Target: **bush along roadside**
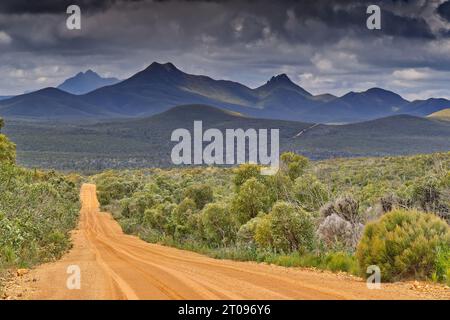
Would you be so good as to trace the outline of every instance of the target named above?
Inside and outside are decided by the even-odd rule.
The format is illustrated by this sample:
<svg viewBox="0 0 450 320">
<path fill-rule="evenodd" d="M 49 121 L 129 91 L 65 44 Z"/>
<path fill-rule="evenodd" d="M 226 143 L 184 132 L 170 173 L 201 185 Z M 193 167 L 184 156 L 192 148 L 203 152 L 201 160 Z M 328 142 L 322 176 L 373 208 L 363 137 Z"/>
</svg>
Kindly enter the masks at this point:
<svg viewBox="0 0 450 320">
<path fill-rule="evenodd" d="M 5 135 L 0 134 L 0 290 L 2 276 L 8 268 L 28 268 L 40 263 L 51 261 L 59 258 L 71 246 L 69 233 L 76 225 L 79 209 L 79 195 L 80 177 L 74 174 L 66 176 L 52 171 L 48 172 L 24 169 L 15 164 L 15 146 L 9 141 Z M 0 130 L 4 122 L 0 118 Z"/>
<path fill-rule="evenodd" d="M 246 164 L 232 169 L 208 167 L 197 168 L 109 171 L 90 177 L 96 185 L 101 204 L 114 215 L 126 233 L 134 234 L 149 242 L 154 242 L 199 252 L 217 258 L 264 262 L 287 266 L 311 267 L 347 272 L 364 277 L 368 265 L 379 265 L 382 271 L 382 282 L 408 279 L 427 279 L 443 282 L 448 281 L 450 272 L 447 234 L 450 203 L 450 153 L 404 157 L 353 159 L 339 159 L 312 163 L 306 158 L 292 153 L 282 154 L 280 171 L 275 176 L 261 176 L 258 165 Z"/>
<path fill-rule="evenodd" d="M 0 268 L 10 268 L 14 267 L 27 268 L 39 263 L 50 261 L 59 258 L 70 246 L 70 240 L 69 233 L 76 225 L 79 209 L 79 186 L 77 179 L 71 178 L 52 172 L 42 172 L 23 169 L 11 164 L 1 164 L 0 174 Z"/>
</svg>

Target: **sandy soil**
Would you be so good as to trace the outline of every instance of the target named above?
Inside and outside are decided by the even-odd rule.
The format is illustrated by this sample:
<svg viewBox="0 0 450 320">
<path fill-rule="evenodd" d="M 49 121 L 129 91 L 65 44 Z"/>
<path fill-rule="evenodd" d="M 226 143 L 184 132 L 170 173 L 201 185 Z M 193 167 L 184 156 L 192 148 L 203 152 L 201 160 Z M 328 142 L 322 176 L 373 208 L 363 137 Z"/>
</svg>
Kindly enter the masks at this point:
<svg viewBox="0 0 450 320">
<path fill-rule="evenodd" d="M 264 264 L 213 259 L 188 251 L 147 243 L 133 236 L 125 235 L 118 224 L 110 215 L 99 211 L 95 185 L 85 184 L 81 191 L 82 206 L 79 227 L 73 234 L 73 248 L 60 261 L 42 265 L 31 271 L 18 272 L 8 284 L 3 298 L 12 299 L 450 299 L 450 291 L 448 287 L 417 282 L 409 283 L 382 284 L 382 288 L 378 290 L 368 289 L 365 282 L 358 278 L 347 275 L 308 269 L 288 268 Z M 66 269 L 71 265 L 78 265 L 81 271 L 81 289 L 69 290 L 66 285 L 69 275 Z"/>
</svg>

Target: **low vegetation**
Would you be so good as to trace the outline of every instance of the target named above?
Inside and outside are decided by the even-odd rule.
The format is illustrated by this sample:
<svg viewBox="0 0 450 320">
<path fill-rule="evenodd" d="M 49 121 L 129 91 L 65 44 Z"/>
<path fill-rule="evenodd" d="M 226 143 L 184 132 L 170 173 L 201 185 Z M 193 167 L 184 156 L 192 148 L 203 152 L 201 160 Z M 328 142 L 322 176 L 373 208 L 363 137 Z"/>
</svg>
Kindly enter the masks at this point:
<svg viewBox="0 0 450 320">
<path fill-rule="evenodd" d="M 36 264 L 57 259 L 70 247 L 69 232 L 75 226 L 79 208 L 78 202 L 79 182 L 79 177 L 75 175 L 65 176 L 51 171 L 47 172 L 24 169 L 15 165 L 15 147 L 5 136 L 0 134 L 0 273 L 9 268 L 27 268 Z"/>
<path fill-rule="evenodd" d="M 366 227 L 362 238 L 357 249 L 357 257 L 361 268 L 371 265 L 379 266 L 382 274 L 382 278 L 389 281 L 407 278 L 429 278 L 433 277 L 440 280 L 445 280 L 448 272 L 448 260 L 446 268 L 442 268 L 443 259 L 439 257 L 450 257 L 450 229 L 446 223 L 433 214 L 409 210 L 393 210 L 382 217 L 378 221 L 369 223 Z"/>
<path fill-rule="evenodd" d="M 382 268 L 382 281 L 395 281 L 405 279 L 430 279 L 435 281 L 450 282 L 449 254 L 450 190 L 450 153 L 442 153 L 404 157 L 341 159 L 311 162 L 307 158 L 291 153 L 282 154 L 282 167 L 275 176 L 261 176 L 258 165 L 246 164 L 232 169 L 209 167 L 197 168 L 106 171 L 90 177 L 96 185 L 101 204 L 111 211 L 127 233 L 136 234 L 145 240 L 196 251 L 218 258 L 259 261 L 287 266 L 305 266 L 348 272 L 364 276 L 368 266 L 375 264 Z"/>
</svg>

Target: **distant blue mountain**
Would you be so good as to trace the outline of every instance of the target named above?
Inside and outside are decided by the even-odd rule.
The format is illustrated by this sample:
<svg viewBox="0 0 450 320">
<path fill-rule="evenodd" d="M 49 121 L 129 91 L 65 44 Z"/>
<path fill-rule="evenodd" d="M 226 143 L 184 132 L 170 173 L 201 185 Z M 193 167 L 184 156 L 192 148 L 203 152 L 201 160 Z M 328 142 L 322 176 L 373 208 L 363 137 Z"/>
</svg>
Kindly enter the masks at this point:
<svg viewBox="0 0 450 320">
<path fill-rule="evenodd" d="M 114 84 L 106 85 L 105 79 L 101 78 L 92 71 L 88 71 L 68 80 L 57 89 L 49 88 L 0 101 L 0 115 L 10 117 L 51 119 L 145 117 L 166 111 L 175 106 L 197 104 L 208 105 L 258 118 L 330 123 L 357 122 L 402 114 L 424 116 L 449 107 L 450 101 L 443 99 L 433 99 L 409 102 L 396 93 L 379 88 L 373 88 L 363 92 L 350 92 L 341 97 L 325 94 L 315 96 L 293 82 L 284 74 L 272 77 L 266 84 L 254 89 L 233 81 L 216 80 L 206 76 L 187 74 L 170 63 L 162 64 L 156 62 L 126 80 Z M 78 83 L 77 92 L 90 91 L 79 95 L 71 94 L 61 90 L 74 83 Z M 104 79 L 96 84 L 102 86 L 95 90 L 87 89 L 87 79 L 100 79 Z M 85 85 L 85 89 L 81 90 L 81 84 Z"/>
<path fill-rule="evenodd" d="M 112 85 L 118 83 L 120 80 L 116 78 L 104 78 L 100 76 L 92 70 L 87 70 L 85 73 L 81 72 L 73 77 L 66 80 L 61 84 L 57 88 L 70 93 L 79 95 L 84 94 L 104 86 Z"/>
<path fill-rule="evenodd" d="M 10 98 L 14 96 L 0 96 L 0 101 L 3 100 L 9 99 Z"/>
</svg>

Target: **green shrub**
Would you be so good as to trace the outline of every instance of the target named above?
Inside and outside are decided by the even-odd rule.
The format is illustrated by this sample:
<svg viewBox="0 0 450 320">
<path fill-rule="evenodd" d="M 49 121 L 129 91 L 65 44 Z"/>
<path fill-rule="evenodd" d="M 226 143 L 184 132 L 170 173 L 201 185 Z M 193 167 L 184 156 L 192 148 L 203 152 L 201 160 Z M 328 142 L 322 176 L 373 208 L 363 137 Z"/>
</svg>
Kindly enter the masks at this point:
<svg viewBox="0 0 450 320">
<path fill-rule="evenodd" d="M 256 164 L 242 164 L 233 170 L 234 175 L 233 180 L 233 182 L 237 190 L 248 180 L 252 178 L 261 178 L 260 170 L 260 166 Z"/>
<path fill-rule="evenodd" d="M 309 162 L 308 158 L 304 157 L 305 156 L 298 155 L 292 152 L 286 152 L 281 155 L 281 170 L 287 174 L 293 181 L 303 174 Z"/>
<path fill-rule="evenodd" d="M 436 266 L 436 270 L 433 276 L 437 281 L 441 281 L 443 282 L 450 283 L 450 246 L 448 245 L 442 245 L 437 248 L 436 253 L 436 261 L 435 259 Z"/>
<path fill-rule="evenodd" d="M 229 244 L 234 240 L 236 232 L 237 227 L 235 222 L 227 206 L 223 204 L 217 203 L 212 203 L 207 205 L 202 211 L 201 216 L 202 224 L 206 238 L 209 243 L 213 245 L 225 245 Z"/>
<path fill-rule="evenodd" d="M 195 233 L 197 225 L 194 215 L 196 213 L 197 209 L 195 202 L 189 198 L 185 198 L 172 212 L 172 223 L 174 226 L 174 239 L 182 239 L 186 238 L 190 234 Z"/>
<path fill-rule="evenodd" d="M 266 212 L 270 209 L 271 199 L 266 186 L 264 185 L 255 178 L 249 178 L 241 187 L 237 195 L 233 200 L 232 206 L 234 212 L 236 212 L 240 222 L 245 223 L 251 219 L 255 217 L 261 212 Z"/>
<path fill-rule="evenodd" d="M 310 214 L 302 209 L 286 202 L 277 202 L 273 207 L 270 213 L 262 217 L 256 229 L 255 240 L 260 247 L 273 249 L 280 252 L 306 251 L 312 248 L 314 241 L 314 227 L 313 220 Z"/>
<path fill-rule="evenodd" d="M 316 211 L 326 203 L 329 199 L 329 195 L 328 191 L 324 185 L 317 179 L 317 177 L 311 174 L 305 174 L 295 180 L 294 191 L 295 198 L 297 199 L 302 207 L 309 211 Z"/>
<path fill-rule="evenodd" d="M 152 228 L 161 232 L 165 234 L 173 235 L 174 229 L 171 219 L 172 213 L 174 209 L 175 211 L 176 205 L 169 202 L 164 202 L 144 211 L 144 220 L 143 222 L 145 226 Z"/>
<path fill-rule="evenodd" d="M 201 210 L 207 204 L 212 202 L 213 200 L 213 191 L 211 187 L 211 186 L 204 184 L 196 184 L 190 186 L 186 189 L 183 196 L 192 199 L 195 203 L 198 209 Z"/>
<path fill-rule="evenodd" d="M 4 135 L 0 133 L 0 163 L 15 163 L 16 157 L 16 147 L 14 143 L 10 142 L 8 138 Z M 0 132 L 4 125 L 4 121 L 1 117 L 0 120 Z"/>
<path fill-rule="evenodd" d="M 279 171 L 278 173 L 274 175 L 266 176 L 264 182 L 267 187 L 269 194 L 271 198 L 271 203 L 274 203 L 278 201 L 290 201 L 295 198 L 294 191 L 294 182 L 286 175 Z"/>
<path fill-rule="evenodd" d="M 417 179 L 412 187 L 411 198 L 412 203 L 422 210 L 429 212 L 436 212 L 440 208 L 441 202 L 441 196 L 440 183 L 439 179 L 435 176 L 428 176 L 421 178 Z"/>
<path fill-rule="evenodd" d="M 237 234 L 237 243 L 239 247 L 250 248 L 255 248 L 255 238 L 256 232 L 258 225 L 261 221 L 262 218 L 258 216 L 250 220 L 246 223 L 241 226 Z"/>
<path fill-rule="evenodd" d="M 354 255 L 344 252 L 335 252 L 327 255 L 325 259 L 326 269 L 333 271 L 333 272 L 340 271 L 356 274 L 358 273 L 358 263 Z"/>
<path fill-rule="evenodd" d="M 70 246 L 69 233 L 75 226 L 79 210 L 78 200 L 79 186 L 59 174 L 52 172 L 31 171 L 19 168 L 14 165 L 3 163 L 0 168 L 0 267 L 28 267 L 38 263 L 49 261 L 60 257 Z"/>
<path fill-rule="evenodd" d="M 97 186 L 97 193 L 98 199 L 101 205 L 105 206 L 110 204 L 114 200 L 118 200 L 122 199 L 126 197 L 130 197 L 140 186 L 139 182 L 129 179 L 120 176 L 117 172 L 113 171 L 107 171 L 96 177 L 95 182 Z"/>
<path fill-rule="evenodd" d="M 439 247 L 450 245 L 450 228 L 445 222 L 433 215 L 417 211 L 396 210 L 382 216 L 380 220 L 366 225 L 363 236 L 357 248 L 357 256 L 362 273 L 371 265 L 376 265 L 381 269 L 382 281 L 393 281 L 411 278 L 430 278 L 437 270 L 437 252 Z"/>
</svg>

